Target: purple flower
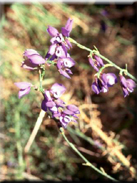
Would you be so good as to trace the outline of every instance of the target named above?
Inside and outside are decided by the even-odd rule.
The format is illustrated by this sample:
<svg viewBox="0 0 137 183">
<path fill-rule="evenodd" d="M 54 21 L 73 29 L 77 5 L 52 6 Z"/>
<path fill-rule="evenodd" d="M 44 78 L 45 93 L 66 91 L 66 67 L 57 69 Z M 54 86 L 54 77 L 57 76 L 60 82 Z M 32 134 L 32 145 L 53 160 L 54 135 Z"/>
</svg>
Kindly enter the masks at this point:
<svg viewBox="0 0 137 183">
<path fill-rule="evenodd" d="M 131 79 L 126 79 L 124 76 L 120 75 L 120 80 L 123 91 L 124 97 L 128 96 L 129 94 L 129 93 L 133 92 L 135 87 L 136 87 L 136 83 Z"/>
<path fill-rule="evenodd" d="M 66 91 L 66 87 L 65 89 L 64 85 L 56 83 L 54 84 L 53 84 L 50 90 L 45 90 L 44 95 L 44 100 L 42 101 L 41 108 L 45 111 L 51 112 L 53 116 L 56 113 L 58 113 L 58 107 L 65 107 L 65 103 L 60 99 L 58 98 Z M 53 96 L 50 95 L 52 94 Z"/>
<path fill-rule="evenodd" d="M 73 20 L 69 19 L 68 20 L 66 24 L 64 28 L 63 26 L 61 33 L 59 33 L 57 29 L 51 26 L 50 27 L 49 25 L 47 30 L 50 35 L 51 37 L 52 35 L 51 41 L 50 39 L 51 45 L 45 57 L 45 60 L 51 60 L 51 61 L 56 59 L 61 58 L 67 57 L 67 50 L 71 48 L 72 46 L 68 39 L 66 37 L 64 40 L 64 36 L 67 37 L 68 37 L 72 29 Z M 71 72 L 68 68 L 66 73 L 64 70 L 60 70 L 60 73 L 65 76 L 70 78 L 68 74 L 67 73 L 71 74 Z"/>
<path fill-rule="evenodd" d="M 52 44 L 49 49 L 45 57 L 46 61 L 48 59 L 53 60 L 57 58 L 66 57 L 67 55 L 67 51 L 65 46 L 56 44 Z"/>
<path fill-rule="evenodd" d="M 91 58 L 90 56 L 89 61 L 89 62 L 94 69 L 98 72 L 99 71 L 99 67 L 105 66 L 104 65 L 103 61 L 99 56 L 95 55 L 93 57 L 95 58 Z"/>
<path fill-rule="evenodd" d="M 27 82 L 16 82 L 18 83 L 14 83 L 20 90 L 19 89 L 18 97 L 19 99 L 28 94 L 30 91 L 32 84 Z"/>
<path fill-rule="evenodd" d="M 21 67 L 25 68 L 26 69 L 31 70 L 35 69 L 38 65 L 43 64 L 45 64 L 45 59 L 41 57 L 41 55 L 35 50 L 31 49 L 27 49 L 24 53 L 23 55 L 25 59 L 22 63 Z"/>
<path fill-rule="evenodd" d="M 61 97 L 61 96 L 66 90 L 65 86 L 61 84 L 56 83 L 54 84 L 53 84 L 50 90 L 50 91 L 53 95 L 56 99 L 57 98 Z"/>
<path fill-rule="evenodd" d="M 69 37 L 69 35 L 72 29 L 73 21 L 74 20 L 68 19 L 67 23 L 66 24 L 64 28 L 63 26 L 61 30 L 62 34 L 66 37 Z"/>
<path fill-rule="evenodd" d="M 108 91 L 108 87 L 110 87 L 114 85 L 116 82 L 117 84 L 117 78 L 115 74 L 111 73 L 106 73 L 108 74 L 103 73 L 100 77 L 101 78 L 97 78 L 96 76 L 94 83 L 93 81 L 92 87 L 91 85 L 93 91 L 97 94 L 99 94 L 101 92 L 106 93 Z"/>
<path fill-rule="evenodd" d="M 66 57 L 58 59 L 57 63 L 57 67 L 60 73 L 61 74 L 66 77 L 70 79 L 69 73 L 70 74 L 72 74 L 71 70 L 68 68 L 70 68 L 75 65 L 75 61 L 70 57 Z"/>
</svg>

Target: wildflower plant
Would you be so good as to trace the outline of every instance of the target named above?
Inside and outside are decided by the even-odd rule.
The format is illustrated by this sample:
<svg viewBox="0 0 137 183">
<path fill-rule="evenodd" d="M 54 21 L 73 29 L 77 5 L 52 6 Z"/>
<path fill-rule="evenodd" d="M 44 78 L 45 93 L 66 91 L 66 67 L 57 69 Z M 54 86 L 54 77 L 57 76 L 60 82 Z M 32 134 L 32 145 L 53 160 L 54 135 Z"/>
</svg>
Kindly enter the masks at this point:
<svg viewBox="0 0 137 183">
<path fill-rule="evenodd" d="M 51 26 L 48 26 L 47 31 L 51 37 L 50 42 L 51 44 L 45 56 L 41 56 L 36 50 L 30 49 L 26 49 L 23 55 L 24 60 L 23 61 L 21 67 L 30 71 L 37 70 L 39 74 L 39 87 L 32 84 L 28 82 L 18 82 L 14 83 L 19 89 L 18 97 L 21 98 L 28 94 L 31 90 L 33 88 L 38 91 L 42 93 L 43 99 L 41 102 L 41 109 L 48 114 L 50 118 L 54 119 L 60 129 L 60 131 L 64 138 L 76 153 L 85 161 L 85 165 L 90 167 L 102 175 L 114 181 L 118 181 L 107 174 L 107 173 L 98 169 L 87 160 L 76 148 L 72 143 L 71 144 L 65 135 L 64 129 L 66 129 L 70 122 L 77 122 L 78 118 L 80 114 L 78 107 L 72 104 L 68 105 L 60 98 L 66 92 L 66 88 L 63 84 L 59 83 L 54 83 L 50 88 L 44 89 L 42 83 L 47 68 L 50 68 L 51 65 L 54 65 L 62 76 L 71 79 L 70 75 L 73 74 L 71 70 L 72 67 L 75 66 L 75 62 L 68 52 L 72 47 L 72 43 L 79 47 L 81 49 L 88 51 L 87 60 L 91 66 L 96 72 L 93 79 L 93 83 L 91 85 L 91 89 L 94 93 L 99 94 L 102 92 L 105 93 L 109 91 L 109 87 L 113 87 L 116 83 L 120 83 L 123 93 L 124 97 L 126 97 L 133 91 L 136 86 L 137 79 L 127 71 L 127 65 L 125 69 L 121 68 L 111 61 L 105 57 L 101 55 L 99 51 L 95 46 L 93 50 L 80 44 L 70 37 L 70 34 L 72 30 L 73 20 L 69 18 L 65 26 L 61 28 L 61 33 L 55 28 Z M 113 67 L 119 70 L 119 76 L 117 76 L 113 73 L 105 73 L 104 70 L 108 67 Z M 34 136 L 33 134 L 33 139 L 36 137 L 36 131 Z M 42 121 L 38 120 L 40 125 Z M 129 78 L 127 80 L 125 76 Z"/>
</svg>

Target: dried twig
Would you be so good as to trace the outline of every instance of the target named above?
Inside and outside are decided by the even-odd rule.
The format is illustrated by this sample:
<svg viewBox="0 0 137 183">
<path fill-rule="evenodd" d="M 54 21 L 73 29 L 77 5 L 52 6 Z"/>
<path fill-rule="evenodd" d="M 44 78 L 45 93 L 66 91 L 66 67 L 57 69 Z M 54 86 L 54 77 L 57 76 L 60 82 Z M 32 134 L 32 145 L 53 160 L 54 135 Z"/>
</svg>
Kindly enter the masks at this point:
<svg viewBox="0 0 137 183">
<path fill-rule="evenodd" d="M 41 111 L 37 120 L 34 128 L 27 143 L 24 149 L 24 151 L 26 154 L 29 150 L 36 136 L 42 122 L 45 115 L 45 111 L 41 110 Z"/>
</svg>

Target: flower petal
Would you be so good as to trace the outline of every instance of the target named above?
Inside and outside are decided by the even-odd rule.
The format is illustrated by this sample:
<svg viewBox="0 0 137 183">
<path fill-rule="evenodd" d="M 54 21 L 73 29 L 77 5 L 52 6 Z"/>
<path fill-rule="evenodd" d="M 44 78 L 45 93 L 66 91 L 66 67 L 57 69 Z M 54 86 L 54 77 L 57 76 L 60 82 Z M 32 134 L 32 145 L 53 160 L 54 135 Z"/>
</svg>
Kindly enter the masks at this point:
<svg viewBox="0 0 137 183">
<path fill-rule="evenodd" d="M 53 44 L 49 47 L 48 54 L 52 55 L 55 54 L 57 46 L 57 44 Z"/>
<path fill-rule="evenodd" d="M 70 33 L 72 29 L 73 21 L 74 20 L 69 18 L 65 26 L 65 27 L 69 32 Z"/>
<path fill-rule="evenodd" d="M 127 88 L 127 81 L 125 77 L 121 75 L 120 76 L 120 81 L 122 86 L 126 88 Z"/>
<path fill-rule="evenodd" d="M 66 90 L 65 86 L 61 84 L 57 83 L 53 84 L 50 91 L 54 96 L 55 98 L 59 98 Z"/>
<path fill-rule="evenodd" d="M 74 112 L 67 109 L 63 111 L 63 113 L 69 115 L 73 115 L 74 113 Z"/>
<path fill-rule="evenodd" d="M 94 55 L 95 60 L 96 58 L 97 64 L 99 67 L 101 66 L 104 66 L 103 60 L 98 56 L 96 55 Z"/>
<path fill-rule="evenodd" d="M 61 28 L 61 33 L 64 35 L 62 36 L 69 37 L 69 31 L 64 27 Z"/>
<path fill-rule="evenodd" d="M 26 95 L 30 92 L 31 87 L 29 87 L 25 89 L 21 89 L 18 94 L 19 99 Z"/>
<path fill-rule="evenodd" d="M 63 46 L 58 46 L 56 50 L 56 53 L 55 53 L 57 57 L 66 57 L 67 55 L 67 51 L 65 47 Z"/>
<path fill-rule="evenodd" d="M 113 84 L 117 83 L 117 78 L 115 74 L 113 73 L 107 73 L 106 75 L 107 83 L 109 87 L 115 85 Z"/>
<path fill-rule="evenodd" d="M 93 82 L 93 84 L 91 85 L 93 92 L 96 92 L 94 93 L 99 94 L 101 92 L 99 88 L 96 83 L 97 82 Z"/>
<path fill-rule="evenodd" d="M 20 89 L 25 89 L 31 86 L 32 86 L 32 84 L 28 82 L 16 82 L 18 83 L 13 83 Z"/>
<path fill-rule="evenodd" d="M 38 52 L 36 50 L 32 49 L 26 49 L 24 53 L 23 54 L 24 56 L 29 57 L 29 56 L 34 54 L 38 54 Z"/>
<path fill-rule="evenodd" d="M 95 64 L 94 60 L 90 57 L 89 60 L 90 65 L 98 72 L 99 70 Z"/>
<path fill-rule="evenodd" d="M 21 66 L 22 68 L 30 70 L 34 70 L 37 66 L 37 64 L 34 64 L 29 61 L 31 60 L 26 59 L 28 60 L 23 61 Z"/>
<path fill-rule="evenodd" d="M 63 62 L 65 67 L 71 68 L 71 67 L 75 65 L 75 61 L 71 58 L 69 57 L 65 57 L 61 59 Z"/>
<path fill-rule="evenodd" d="M 132 92 L 136 86 L 136 83 L 131 79 L 127 79 L 127 85 L 128 89 Z"/>
<path fill-rule="evenodd" d="M 68 104 L 67 109 L 77 114 L 80 114 L 80 112 L 77 106 L 73 105 L 69 105 Z"/>
<path fill-rule="evenodd" d="M 65 76 L 66 78 L 71 79 L 71 78 L 65 70 L 60 69 L 59 71 L 61 75 Z"/>
<path fill-rule="evenodd" d="M 38 55 L 34 54 L 30 56 L 29 57 L 29 58 L 33 64 L 45 64 L 45 59 L 41 57 L 41 56 L 37 54 Z"/>
<path fill-rule="evenodd" d="M 123 89 L 123 93 L 124 97 L 127 97 L 129 94 L 128 90 L 125 88 L 121 88 Z"/>
<path fill-rule="evenodd" d="M 55 102 L 51 101 L 47 102 L 46 101 L 46 106 L 50 108 L 54 107 L 55 106 L 56 106 Z"/>
</svg>

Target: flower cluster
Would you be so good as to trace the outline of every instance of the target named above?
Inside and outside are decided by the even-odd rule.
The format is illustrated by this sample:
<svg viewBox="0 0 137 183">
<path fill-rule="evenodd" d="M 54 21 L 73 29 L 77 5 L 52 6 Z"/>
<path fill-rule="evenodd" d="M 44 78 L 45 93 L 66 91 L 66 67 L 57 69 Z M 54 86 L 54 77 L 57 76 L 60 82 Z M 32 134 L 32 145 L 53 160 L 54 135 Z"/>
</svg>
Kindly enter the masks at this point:
<svg viewBox="0 0 137 183">
<path fill-rule="evenodd" d="M 41 108 L 45 111 L 56 121 L 60 123 L 60 125 L 66 128 L 68 123 L 72 121 L 76 122 L 77 114 L 79 114 L 80 113 L 78 108 L 74 105 L 66 105 L 65 102 L 60 99 L 61 96 L 66 90 L 65 86 L 62 85 L 57 83 L 53 84 L 50 90 L 44 90 L 42 87 L 42 80 L 41 80 L 45 72 L 44 64 L 45 65 L 46 63 L 49 67 L 52 62 L 56 65 L 56 66 L 61 75 L 66 76 L 64 77 L 70 78 L 69 74 L 73 74 L 70 68 L 75 65 L 75 61 L 71 58 L 68 52 L 68 51 L 72 46 L 68 39 L 70 33 L 72 29 L 73 20 L 69 19 L 68 20 L 64 28 L 63 26 L 60 34 L 57 29 L 53 27 L 49 26 L 47 30 L 49 34 L 52 38 L 50 39 L 51 44 L 45 58 L 42 57 L 36 50 L 32 49 L 28 49 L 23 53 L 23 57 L 24 59 L 22 63 L 21 67 L 28 70 L 38 70 L 40 75 L 40 86 L 39 91 L 41 91 L 44 97 L 43 102 L 42 100 Z M 19 82 L 17 83 L 13 83 L 20 89 L 17 97 L 21 98 L 29 93 L 31 89 L 33 86 L 35 90 L 39 88 L 35 86 L 28 82 Z"/>
<path fill-rule="evenodd" d="M 100 69 L 104 67 L 105 69 L 105 64 L 104 64 L 102 59 L 98 56 L 94 54 L 93 55 L 89 57 L 89 62 L 92 67 L 97 71 L 97 74 L 95 76 L 95 80 L 92 84 L 91 87 L 94 93 L 99 94 L 101 92 L 105 93 L 108 92 L 109 87 L 111 87 L 118 82 L 118 80 L 115 74 L 113 73 L 100 73 Z M 124 97 L 128 96 L 129 94 L 129 92 L 133 92 L 134 88 L 136 87 L 136 83 L 131 79 L 127 79 L 122 75 L 120 75 L 120 81 L 123 91 Z M 99 72 L 99 76 L 98 78 L 98 74 Z"/>
<path fill-rule="evenodd" d="M 48 61 L 48 60 L 52 61 L 56 64 L 57 68 L 61 75 L 62 75 L 70 79 L 69 73 L 70 74 L 72 74 L 72 70 L 71 72 L 70 68 L 75 65 L 75 61 L 71 58 L 68 52 L 67 52 L 72 46 L 68 39 L 70 33 L 72 29 L 73 20 L 69 19 L 68 20 L 65 26 L 66 27 L 62 27 L 61 32 L 60 34 L 57 29 L 49 25 L 47 30 L 50 36 L 52 37 L 50 41 L 51 43 L 51 44 L 47 53 L 45 57 L 46 60 Z"/>
<path fill-rule="evenodd" d="M 62 127 L 66 128 L 68 123 L 72 121 L 76 122 L 75 118 L 79 118 L 77 116 L 77 114 L 80 114 L 79 109 L 74 105 L 68 105 L 66 106 L 65 102 L 60 99 L 60 98 L 62 95 L 66 90 L 66 88 L 61 84 L 56 83 L 54 84 L 53 84 L 50 90 L 45 90 L 44 94 L 44 98 L 41 105 L 41 108 L 49 114 L 50 114 L 51 118 L 52 118 L 60 122 L 61 126 L 64 126 Z"/>
<path fill-rule="evenodd" d="M 71 68 L 75 65 L 75 61 L 69 55 L 68 51 L 72 46 L 68 38 L 72 29 L 73 20 L 69 19 L 68 20 L 65 26 L 61 28 L 61 33 L 59 33 L 57 29 L 51 26 L 48 26 L 47 31 L 52 38 L 50 40 L 51 44 L 44 59 L 36 50 L 31 49 L 27 49 L 23 54 L 24 59 L 22 63 L 21 67 L 28 70 L 38 70 L 40 78 L 40 87 L 35 86 L 28 82 L 19 82 L 14 84 L 19 88 L 18 98 L 21 98 L 29 93 L 32 87 L 39 90 L 43 94 L 44 98 L 41 104 L 41 108 L 49 114 L 55 121 L 59 122 L 59 124 L 65 128 L 67 127 L 68 123 L 72 121 L 76 122 L 77 114 L 80 113 L 78 108 L 74 105 L 66 105 L 65 102 L 60 99 L 62 95 L 66 90 L 65 86 L 61 84 L 56 83 L 52 85 L 52 87 L 48 90 L 44 90 L 42 86 L 42 82 L 45 72 L 45 63 L 48 67 L 52 64 L 56 65 L 57 68 L 61 75 L 65 76 L 65 77 L 71 79 L 70 74 L 73 74 Z M 102 92 L 104 93 L 108 92 L 109 88 L 119 81 L 114 73 L 102 73 L 103 69 L 109 65 L 104 64 L 102 59 L 98 56 L 97 52 L 90 51 L 89 62 L 94 69 L 97 73 L 95 75 L 95 79 L 91 87 L 94 92 L 98 94 Z M 128 96 L 130 92 L 134 92 L 133 91 L 136 86 L 136 83 L 131 79 L 126 79 L 122 74 L 126 71 L 121 68 L 120 77 L 120 81 L 123 91 L 124 97 Z M 113 63 L 109 66 L 114 66 Z M 80 44 L 76 44 L 80 46 L 83 49 Z"/>
<path fill-rule="evenodd" d="M 99 79 L 96 75 L 95 80 L 92 84 L 91 87 L 93 91 L 97 94 L 99 94 L 101 92 L 105 93 L 108 92 L 108 88 L 111 87 L 116 83 L 117 83 L 117 78 L 115 74 L 113 73 L 106 73 L 108 74 L 103 73 L 103 74 L 101 73 L 99 77 Z M 92 67 L 98 72 L 99 72 L 100 68 L 104 66 L 103 60 L 98 56 L 96 55 L 91 56 L 93 57 L 89 57 L 89 62 Z"/>
<path fill-rule="evenodd" d="M 111 73 L 106 73 L 108 74 L 103 73 L 100 77 L 101 78 L 97 78 L 96 76 L 95 80 L 92 85 L 92 90 L 97 94 L 99 94 L 101 92 L 105 93 L 108 92 L 108 88 L 112 86 L 117 82 L 117 78 L 115 74 Z"/>
</svg>

